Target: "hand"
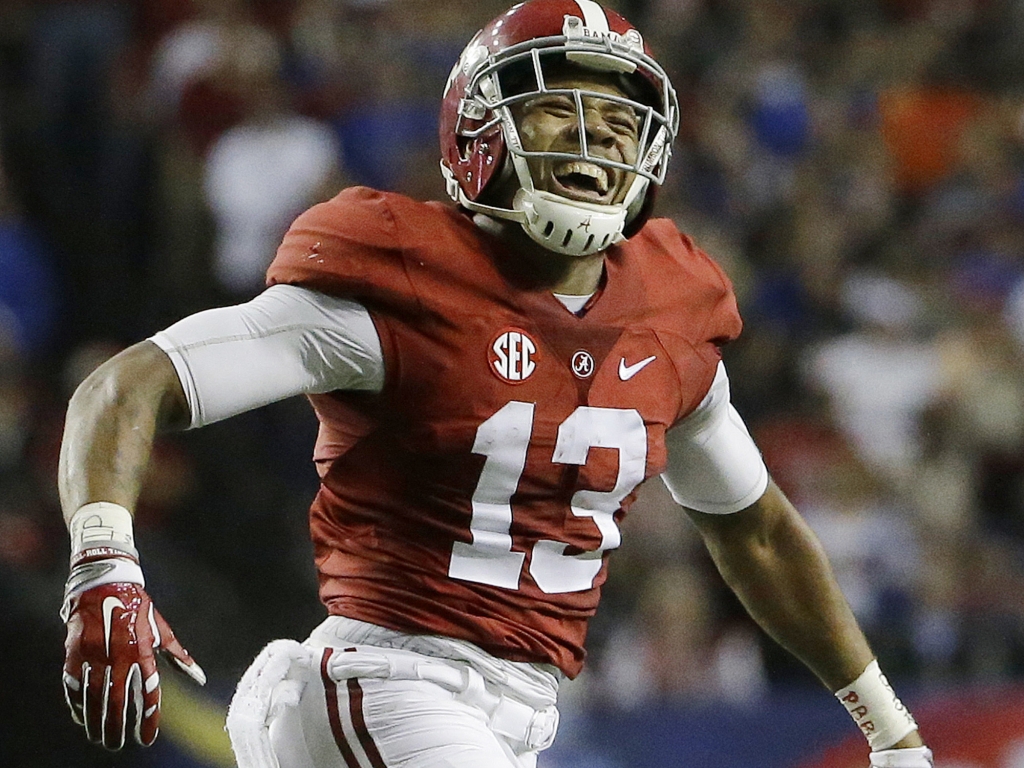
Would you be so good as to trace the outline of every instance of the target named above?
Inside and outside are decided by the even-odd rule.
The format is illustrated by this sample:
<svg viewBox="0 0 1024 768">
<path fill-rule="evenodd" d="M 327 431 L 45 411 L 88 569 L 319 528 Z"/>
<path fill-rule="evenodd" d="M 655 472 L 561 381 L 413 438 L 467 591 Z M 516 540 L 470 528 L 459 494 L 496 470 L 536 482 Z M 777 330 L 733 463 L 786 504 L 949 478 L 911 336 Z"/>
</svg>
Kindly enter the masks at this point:
<svg viewBox="0 0 1024 768">
<path fill-rule="evenodd" d="M 933 757 L 930 749 L 924 746 L 919 747 L 873 751 L 870 755 L 870 768 L 933 768 Z"/>
<path fill-rule="evenodd" d="M 137 571 L 141 582 L 141 571 L 136 563 L 127 558 L 114 557 L 91 561 L 72 570 L 62 615 L 67 626 L 66 651 L 63 679 L 65 697 L 74 720 L 85 727 L 87 739 L 114 751 L 125 744 L 129 723 L 135 740 L 144 747 L 152 744 L 159 732 L 160 696 L 156 651 L 162 651 L 183 671 L 202 686 L 206 680 L 205 673 L 180 644 L 140 583 L 117 581 L 104 583 L 103 573 Z"/>
<path fill-rule="evenodd" d="M 226 725 L 238 768 L 278 768 L 278 762 L 270 743 L 269 730 L 271 722 L 287 708 L 298 706 L 308 678 L 317 671 L 319 653 L 291 640 L 274 640 L 259 654 L 240 680 L 228 709 Z"/>
</svg>

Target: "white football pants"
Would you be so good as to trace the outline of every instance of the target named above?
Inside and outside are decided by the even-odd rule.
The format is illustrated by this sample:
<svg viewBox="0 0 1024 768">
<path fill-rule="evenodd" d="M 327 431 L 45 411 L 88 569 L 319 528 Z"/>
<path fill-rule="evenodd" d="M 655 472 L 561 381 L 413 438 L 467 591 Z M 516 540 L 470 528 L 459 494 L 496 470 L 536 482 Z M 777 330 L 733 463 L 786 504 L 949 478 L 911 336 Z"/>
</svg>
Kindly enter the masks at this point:
<svg viewBox="0 0 1024 768">
<path fill-rule="evenodd" d="M 240 768 L 535 768 L 538 753 L 552 744 L 557 724 L 556 694 L 559 675 L 548 667 L 502 661 L 467 643 L 442 638 L 407 635 L 341 617 L 329 617 L 304 644 L 277 640 L 261 653 L 240 682 L 228 715 L 228 729 Z"/>
</svg>

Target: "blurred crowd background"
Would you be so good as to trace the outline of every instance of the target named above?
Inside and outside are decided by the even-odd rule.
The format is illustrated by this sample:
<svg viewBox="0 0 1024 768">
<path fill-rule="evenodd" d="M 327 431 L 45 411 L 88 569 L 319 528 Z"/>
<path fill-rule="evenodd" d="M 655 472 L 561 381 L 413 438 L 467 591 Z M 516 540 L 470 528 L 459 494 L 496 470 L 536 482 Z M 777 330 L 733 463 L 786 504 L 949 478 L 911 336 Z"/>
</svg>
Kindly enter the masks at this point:
<svg viewBox="0 0 1024 768">
<path fill-rule="evenodd" d="M 770 470 L 819 533 L 852 605 L 893 679 L 914 690 L 1024 679 L 1024 4 L 1010 0 L 623 0 L 607 3 L 635 21 L 672 77 L 682 103 L 682 130 L 658 206 L 732 275 L 746 322 L 744 338 L 725 350 L 736 405 L 763 449 Z M 0 663 L 0 762 L 14 766 L 138 765 L 137 753 L 121 759 L 88 748 L 64 711 L 59 686 L 63 631 L 58 615 L 68 550 L 54 480 L 64 409 L 74 386 L 103 359 L 194 311 L 255 296 L 279 239 L 295 214 L 347 184 L 366 184 L 424 198 L 443 198 L 436 133 L 438 103 L 448 71 L 472 33 L 507 6 L 500 0 L 4 0 L 0 11 Z M 138 510 L 138 536 L 153 599 L 212 678 L 208 695 L 223 703 L 249 660 L 269 638 L 303 636 L 321 619 L 304 515 L 317 483 L 309 459 L 316 426 L 308 405 L 298 399 L 159 442 Z M 724 590 L 688 524 L 657 484 L 649 484 L 626 522 L 601 611 L 592 626 L 590 667 L 567 691 L 566 706 L 632 708 L 655 702 L 757 700 L 783 687 L 816 685 L 807 672 L 763 637 Z"/>
</svg>

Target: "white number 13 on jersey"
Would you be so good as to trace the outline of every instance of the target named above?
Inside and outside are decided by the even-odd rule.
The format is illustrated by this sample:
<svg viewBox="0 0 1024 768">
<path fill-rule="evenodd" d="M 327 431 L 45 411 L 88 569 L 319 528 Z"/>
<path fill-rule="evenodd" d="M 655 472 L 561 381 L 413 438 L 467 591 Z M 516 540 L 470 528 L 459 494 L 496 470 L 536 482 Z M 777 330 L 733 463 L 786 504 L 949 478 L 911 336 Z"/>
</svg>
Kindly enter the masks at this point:
<svg viewBox="0 0 1024 768">
<path fill-rule="evenodd" d="M 574 516 L 591 518 L 603 538 L 597 549 L 570 556 L 564 555 L 567 543 L 549 540 L 537 540 L 532 551 L 530 574 L 541 590 L 549 594 L 589 590 L 601 567 L 603 551 L 618 547 L 622 538 L 613 517 L 625 497 L 643 480 L 646 466 L 647 440 L 646 429 L 640 414 L 634 410 L 580 406 L 559 426 L 552 461 L 560 464 L 585 465 L 591 447 L 616 448 L 620 457 L 616 486 L 610 491 L 579 490 L 571 498 L 571 511 Z M 472 452 L 487 457 L 472 499 L 471 543 L 454 543 L 448 576 L 459 579 L 517 590 L 526 553 L 513 551 L 510 529 L 514 515 L 510 502 L 525 468 L 534 415 L 534 403 L 511 401 L 479 426 Z"/>
</svg>

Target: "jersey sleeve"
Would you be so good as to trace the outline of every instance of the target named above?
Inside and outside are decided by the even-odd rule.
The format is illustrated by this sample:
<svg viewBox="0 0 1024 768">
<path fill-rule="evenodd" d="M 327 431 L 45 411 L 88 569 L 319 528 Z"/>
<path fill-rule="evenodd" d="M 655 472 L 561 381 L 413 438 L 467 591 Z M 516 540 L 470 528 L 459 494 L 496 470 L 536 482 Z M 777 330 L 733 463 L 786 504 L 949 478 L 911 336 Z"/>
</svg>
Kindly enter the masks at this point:
<svg viewBox="0 0 1024 768">
<path fill-rule="evenodd" d="M 331 200 L 312 207 L 298 217 L 288 230 L 267 273 L 267 285 L 284 284 L 300 285 L 333 295 L 357 299 L 369 307 L 375 304 L 386 304 L 392 311 L 415 310 L 418 303 L 406 270 L 393 210 L 385 193 L 363 187 L 352 187 L 344 190 Z"/>
<path fill-rule="evenodd" d="M 716 347 L 720 347 L 738 338 L 742 329 L 742 323 L 732 282 L 721 267 L 686 234 L 679 233 L 685 249 L 690 252 L 708 287 L 708 295 L 706 301 L 706 321 L 699 337 L 700 341 L 709 343 Z"/>
<path fill-rule="evenodd" d="M 681 380 L 686 384 L 675 421 L 676 425 L 699 407 L 708 394 L 722 359 L 721 348 L 739 337 L 743 326 L 732 283 L 725 271 L 670 219 L 654 219 L 644 228 L 645 242 L 650 244 L 651 250 L 641 256 L 665 256 L 655 259 L 645 259 L 648 289 L 664 312 L 657 331 L 664 345 L 680 359 L 687 360 L 695 352 L 700 364 L 676 368 Z"/>
<path fill-rule="evenodd" d="M 202 426 L 294 395 L 323 393 L 341 389 L 379 391 L 385 378 L 380 342 L 369 314 L 359 303 L 292 286 L 273 286 L 248 303 L 203 311 L 179 321 L 150 339 L 171 358 L 191 411 L 191 427 Z"/>
<path fill-rule="evenodd" d="M 728 378 L 723 364 L 719 363 L 712 386 L 698 408 L 666 433 L 667 467 L 662 478 L 675 501 L 685 507 L 709 514 L 730 514 L 745 508 L 761 497 L 768 486 L 768 472 L 761 455 L 739 415 L 730 402 Z"/>
</svg>

